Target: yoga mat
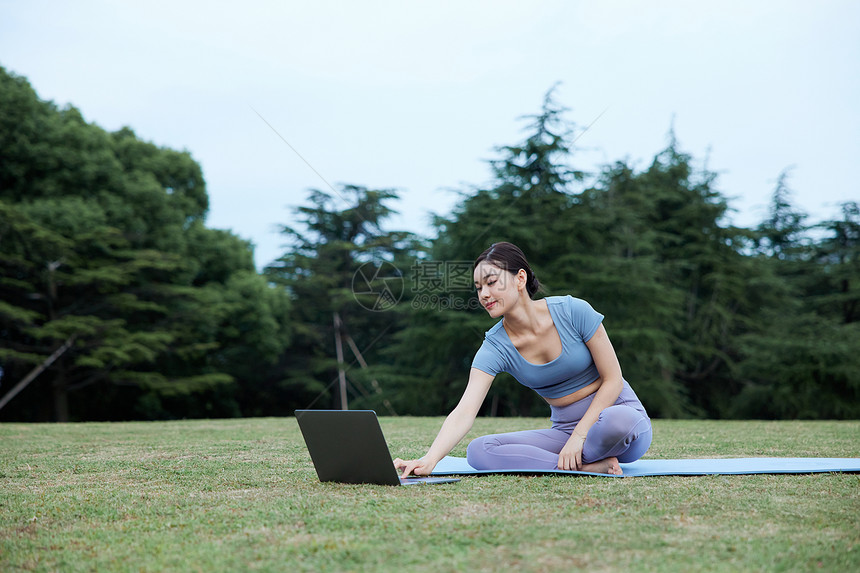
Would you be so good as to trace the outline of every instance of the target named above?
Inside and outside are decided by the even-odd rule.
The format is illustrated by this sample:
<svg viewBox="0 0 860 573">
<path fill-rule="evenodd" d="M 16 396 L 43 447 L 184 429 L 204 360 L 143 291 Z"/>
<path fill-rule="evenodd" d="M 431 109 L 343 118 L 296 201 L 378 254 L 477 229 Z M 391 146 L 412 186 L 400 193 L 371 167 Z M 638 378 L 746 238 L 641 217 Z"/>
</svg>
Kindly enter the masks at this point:
<svg viewBox="0 0 860 573">
<path fill-rule="evenodd" d="M 677 475 L 703 475 L 720 474 L 727 475 L 750 474 L 799 474 L 829 472 L 838 472 L 853 473 L 860 472 L 860 458 L 736 458 L 714 459 L 642 459 L 629 463 L 621 463 L 622 476 L 575 471 L 518 469 L 504 470 L 476 470 L 469 465 L 465 458 L 446 456 L 437 465 L 431 475 L 472 475 L 495 474 L 559 474 L 590 475 L 606 477 L 662 476 Z"/>
</svg>

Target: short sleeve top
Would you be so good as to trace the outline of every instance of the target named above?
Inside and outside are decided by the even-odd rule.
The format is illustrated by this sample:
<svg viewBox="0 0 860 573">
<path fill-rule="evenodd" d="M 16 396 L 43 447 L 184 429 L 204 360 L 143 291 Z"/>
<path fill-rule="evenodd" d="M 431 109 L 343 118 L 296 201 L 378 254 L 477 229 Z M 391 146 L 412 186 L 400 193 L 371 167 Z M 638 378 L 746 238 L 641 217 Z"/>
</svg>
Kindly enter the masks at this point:
<svg viewBox="0 0 860 573">
<path fill-rule="evenodd" d="M 590 352 L 585 343 L 593 336 L 605 317 L 593 309 L 587 301 L 569 296 L 546 297 L 548 309 L 561 341 L 562 351 L 557 358 L 545 364 L 534 364 L 524 359 L 511 341 L 503 325 L 504 318 L 486 332 L 484 341 L 473 359 L 472 367 L 494 376 L 500 372 L 508 372 L 522 384 L 533 389 L 541 396 L 547 398 L 558 398 L 572 393 L 598 379 L 599 373 Z"/>
</svg>

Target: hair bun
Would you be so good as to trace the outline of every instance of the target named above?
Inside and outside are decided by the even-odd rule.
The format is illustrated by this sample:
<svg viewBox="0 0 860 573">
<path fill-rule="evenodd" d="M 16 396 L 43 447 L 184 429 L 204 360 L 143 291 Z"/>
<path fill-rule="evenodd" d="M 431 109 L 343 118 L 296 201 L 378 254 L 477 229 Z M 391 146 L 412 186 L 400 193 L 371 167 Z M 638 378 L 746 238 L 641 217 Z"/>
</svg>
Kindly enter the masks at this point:
<svg viewBox="0 0 860 573">
<path fill-rule="evenodd" d="M 528 292 L 530 296 L 534 296 L 540 289 L 541 285 L 540 282 L 535 275 L 531 272 L 531 276 L 527 283 L 526 287 Z"/>
</svg>

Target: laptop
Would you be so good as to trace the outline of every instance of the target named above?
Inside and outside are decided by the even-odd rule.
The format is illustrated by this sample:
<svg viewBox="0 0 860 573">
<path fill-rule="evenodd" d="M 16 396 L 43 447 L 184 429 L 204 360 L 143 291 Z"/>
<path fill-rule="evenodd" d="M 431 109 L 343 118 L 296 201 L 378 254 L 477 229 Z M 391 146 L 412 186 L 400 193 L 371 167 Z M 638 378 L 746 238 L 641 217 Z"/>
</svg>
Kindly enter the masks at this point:
<svg viewBox="0 0 860 573">
<path fill-rule="evenodd" d="M 375 412 L 371 410 L 296 410 L 295 415 L 320 481 L 359 484 L 365 483 L 385 485 L 409 485 L 422 483 L 447 483 L 459 481 L 455 478 L 425 477 L 401 478 L 394 465 Z"/>
</svg>

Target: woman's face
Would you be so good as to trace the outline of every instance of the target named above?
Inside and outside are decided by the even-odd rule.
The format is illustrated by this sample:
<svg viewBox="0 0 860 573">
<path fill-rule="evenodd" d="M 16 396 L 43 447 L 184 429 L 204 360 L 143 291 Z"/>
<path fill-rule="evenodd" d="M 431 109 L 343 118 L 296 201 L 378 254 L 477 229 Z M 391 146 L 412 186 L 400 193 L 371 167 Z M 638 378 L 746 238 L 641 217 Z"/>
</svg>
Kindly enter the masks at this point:
<svg viewBox="0 0 860 573">
<path fill-rule="evenodd" d="M 477 292 L 478 300 L 492 317 L 498 317 L 511 309 L 517 302 L 525 284 L 525 271 L 521 269 L 517 274 L 506 271 L 487 261 L 482 261 L 475 269 L 473 275 L 475 287 Z"/>
</svg>

